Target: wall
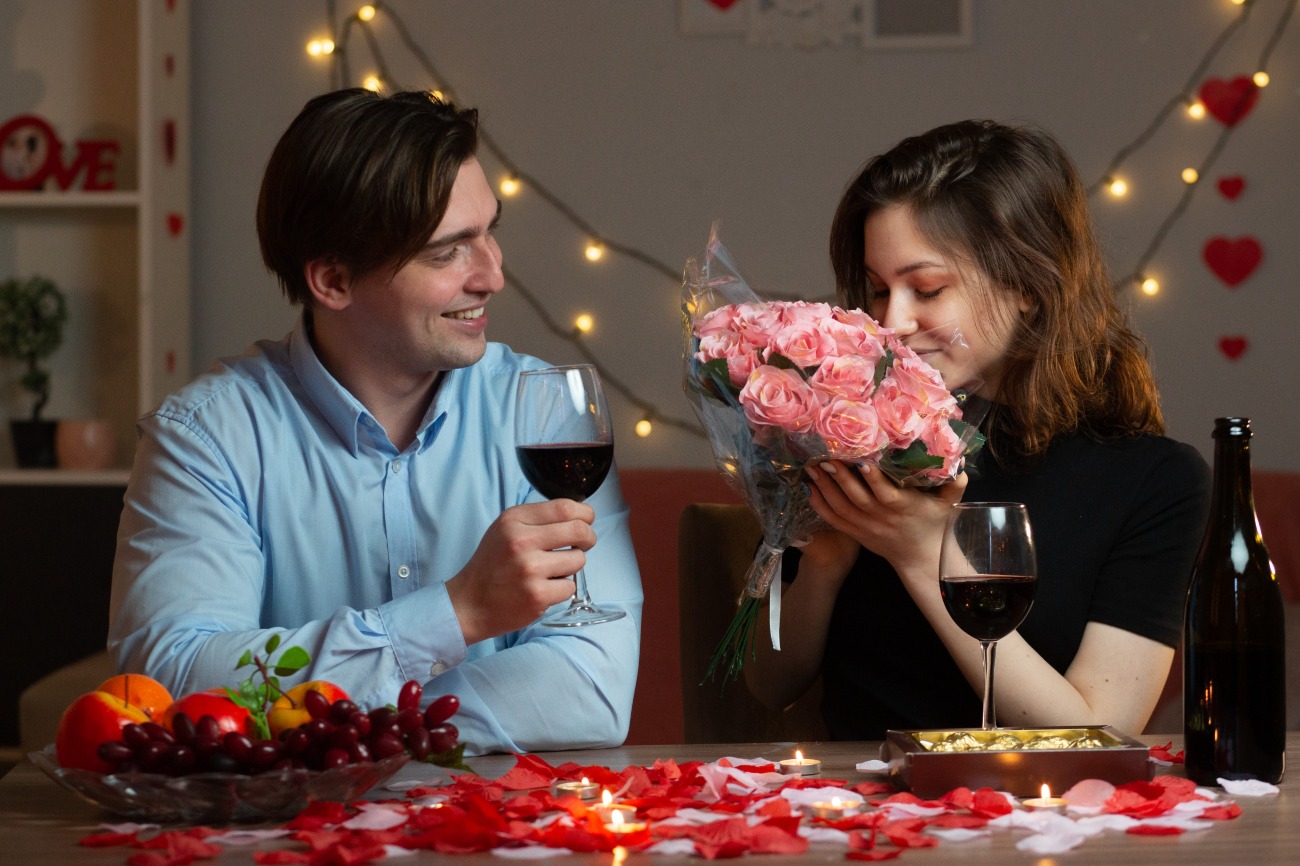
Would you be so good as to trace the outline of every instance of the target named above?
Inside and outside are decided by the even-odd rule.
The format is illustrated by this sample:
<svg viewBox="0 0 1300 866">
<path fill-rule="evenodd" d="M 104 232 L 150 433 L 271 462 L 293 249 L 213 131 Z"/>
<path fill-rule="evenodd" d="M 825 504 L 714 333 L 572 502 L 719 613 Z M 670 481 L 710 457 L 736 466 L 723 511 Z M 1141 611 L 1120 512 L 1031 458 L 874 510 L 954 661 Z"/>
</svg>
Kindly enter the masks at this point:
<svg viewBox="0 0 1300 866">
<path fill-rule="evenodd" d="M 463 100 L 481 107 L 484 126 L 509 154 L 606 235 L 644 249 L 676 270 L 700 250 L 715 219 L 749 281 L 766 291 L 818 297 L 832 290 L 824 243 L 838 192 L 864 159 L 902 137 L 954 119 L 984 117 L 1041 124 L 1059 135 L 1091 182 L 1182 86 L 1201 55 L 1239 8 L 1224 0 L 975 1 L 975 45 L 957 50 L 885 52 L 852 47 L 806 51 L 746 46 L 741 38 L 682 36 L 672 0 L 612 4 L 595 0 L 525 3 L 508 0 L 389 0 L 414 37 Z M 1256 420 L 1255 463 L 1259 468 L 1300 469 L 1289 433 L 1300 426 L 1294 346 L 1297 201 L 1294 142 L 1300 138 L 1300 22 L 1291 22 L 1269 64 L 1274 82 L 1239 129 L 1153 263 L 1165 288 L 1154 300 L 1125 292 L 1151 345 L 1172 434 L 1207 450 L 1214 416 L 1241 413 Z M 197 365 L 289 328 L 293 318 L 259 261 L 252 219 L 261 169 L 279 133 L 308 97 L 331 86 L 326 66 L 303 52 L 307 40 L 326 32 L 326 0 L 198 0 L 193 8 L 194 354 Z M 690 418 L 679 384 L 678 283 L 633 261 L 613 257 L 593 267 L 580 258 L 584 237 L 535 197 L 508 200 L 500 236 L 510 269 L 565 323 L 582 310 L 598 316 L 590 346 L 610 369 L 667 414 Z M 1211 119 L 1196 125 L 1177 112 L 1132 163 L 1134 191 L 1125 202 L 1097 201 L 1097 219 L 1116 273 L 1128 273 L 1181 192 L 1178 171 L 1201 160 L 1223 127 Z M 619 461 L 625 466 L 708 466 L 703 439 L 664 428 L 645 441 L 629 434 L 639 415 L 624 400 L 613 400 L 620 422 Z M 573 348 L 542 330 L 532 310 L 509 289 L 491 305 L 491 337 L 558 362 L 577 360 Z M 1233 292 L 1213 278 L 1199 259 L 1201 247 L 1210 236 L 1256 235 L 1266 250 L 1262 268 Z M 1206 73 L 1221 78 L 1252 72 L 1283 1 L 1261 0 Z M 375 27 L 394 78 L 411 87 L 432 84 L 381 17 Z M 1251 349 L 1234 363 L 1215 348 L 1223 334 L 1248 334 Z M 1211 184 L 1225 173 L 1243 175 L 1247 192 L 1230 203 Z M 349 45 L 354 72 L 375 67 L 357 34 Z"/>
</svg>

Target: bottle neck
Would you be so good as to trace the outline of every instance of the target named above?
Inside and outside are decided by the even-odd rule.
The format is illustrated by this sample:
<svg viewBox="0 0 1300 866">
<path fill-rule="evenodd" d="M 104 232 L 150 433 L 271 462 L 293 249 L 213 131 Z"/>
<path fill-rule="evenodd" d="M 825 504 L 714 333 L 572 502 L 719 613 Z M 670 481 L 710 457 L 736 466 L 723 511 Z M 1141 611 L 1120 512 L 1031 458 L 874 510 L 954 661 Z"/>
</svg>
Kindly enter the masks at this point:
<svg viewBox="0 0 1300 866">
<path fill-rule="evenodd" d="M 1213 509 L 1219 520 L 1220 525 L 1249 523 L 1252 529 L 1255 522 L 1250 456 L 1250 441 L 1248 436 L 1221 435 L 1216 438 L 1215 449 L 1214 484 L 1212 497 Z"/>
</svg>

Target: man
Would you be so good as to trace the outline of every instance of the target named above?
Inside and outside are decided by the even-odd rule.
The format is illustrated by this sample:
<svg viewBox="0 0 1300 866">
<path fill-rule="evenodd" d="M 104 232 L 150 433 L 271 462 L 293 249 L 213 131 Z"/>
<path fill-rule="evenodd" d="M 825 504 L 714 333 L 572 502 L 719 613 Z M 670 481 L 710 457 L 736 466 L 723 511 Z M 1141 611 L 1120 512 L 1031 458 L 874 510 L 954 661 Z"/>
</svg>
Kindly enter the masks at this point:
<svg viewBox="0 0 1300 866">
<path fill-rule="evenodd" d="M 238 681 L 232 667 L 246 648 L 259 652 L 273 633 L 311 653 L 313 663 L 293 680 L 329 679 L 367 708 L 393 702 L 405 680 L 421 680 L 426 704 L 442 694 L 457 694 L 462 708 L 454 720 L 469 754 L 616 745 L 626 736 L 637 667 L 642 593 L 627 526 L 627 510 L 614 472 L 590 502 L 542 501 L 518 469 L 512 436 L 517 374 L 546 364 L 485 341 L 488 302 L 505 286 L 495 231 L 501 208 L 475 156 L 477 115 L 413 91 L 386 97 L 353 88 L 311 99 L 277 144 L 264 176 L 256 219 L 264 260 L 303 315 L 292 334 L 221 362 L 142 419 L 115 562 L 109 647 L 119 669 L 147 672 L 179 694 Z M 572 573 L 585 564 L 601 603 L 629 613 L 618 621 L 581 628 L 547 628 L 536 621 L 573 593 Z"/>
</svg>

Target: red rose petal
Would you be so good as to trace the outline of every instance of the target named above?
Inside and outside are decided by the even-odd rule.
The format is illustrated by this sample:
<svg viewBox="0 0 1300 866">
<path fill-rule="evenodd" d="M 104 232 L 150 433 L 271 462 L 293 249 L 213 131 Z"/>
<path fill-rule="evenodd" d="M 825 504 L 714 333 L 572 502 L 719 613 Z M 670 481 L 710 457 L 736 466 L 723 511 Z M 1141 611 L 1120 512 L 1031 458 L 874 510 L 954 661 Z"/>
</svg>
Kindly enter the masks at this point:
<svg viewBox="0 0 1300 866">
<path fill-rule="evenodd" d="M 1177 835 L 1183 834 L 1184 830 L 1180 827 L 1168 825 L 1159 825 L 1139 824 L 1128 828 L 1125 832 L 1129 834 L 1138 835 L 1152 835 L 1156 836 Z"/>
<path fill-rule="evenodd" d="M 970 810 L 973 814 L 988 817 L 994 817 L 1010 813 L 1014 808 L 1005 796 L 989 788 L 981 788 L 973 794 Z"/>
<path fill-rule="evenodd" d="M 129 833 L 104 832 L 88 835 L 79 840 L 78 844 L 85 847 L 109 847 L 127 845 L 136 841 L 137 833 L 133 832 Z"/>
<path fill-rule="evenodd" d="M 307 853 L 283 850 L 265 852 L 253 852 L 253 862 L 259 866 L 280 866 L 280 864 L 298 864 L 310 862 L 310 857 Z"/>
<path fill-rule="evenodd" d="M 1234 819 L 1242 814 L 1242 808 L 1236 803 L 1231 803 L 1223 805 L 1206 808 L 1199 817 L 1209 820 L 1227 820 Z"/>
<path fill-rule="evenodd" d="M 886 782 L 878 782 L 871 781 L 867 782 L 863 782 L 853 786 L 849 789 L 865 797 L 870 797 L 879 794 L 888 794 L 897 791 L 894 785 Z"/>
<path fill-rule="evenodd" d="M 850 851 L 845 854 L 845 859 L 851 860 L 875 862 L 894 859 L 901 855 L 903 849 L 897 848 L 891 849 L 877 849 L 869 851 Z"/>
</svg>

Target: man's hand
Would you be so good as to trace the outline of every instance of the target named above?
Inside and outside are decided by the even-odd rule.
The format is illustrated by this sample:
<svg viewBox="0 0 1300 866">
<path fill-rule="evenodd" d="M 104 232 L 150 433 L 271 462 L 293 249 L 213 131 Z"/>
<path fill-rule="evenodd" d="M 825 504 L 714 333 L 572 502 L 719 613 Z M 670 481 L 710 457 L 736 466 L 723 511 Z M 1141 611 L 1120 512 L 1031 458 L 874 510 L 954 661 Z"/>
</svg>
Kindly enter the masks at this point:
<svg viewBox="0 0 1300 866">
<path fill-rule="evenodd" d="M 570 598 L 575 590 L 571 576 L 585 565 L 585 552 L 597 542 L 591 526 L 595 518 L 592 507 L 566 498 L 539 503 L 531 503 L 508 508 L 491 524 L 467 565 L 446 585 L 467 645 L 522 628 L 540 617 L 549 607 Z"/>
</svg>

